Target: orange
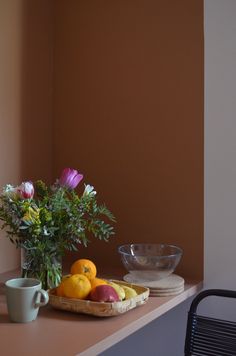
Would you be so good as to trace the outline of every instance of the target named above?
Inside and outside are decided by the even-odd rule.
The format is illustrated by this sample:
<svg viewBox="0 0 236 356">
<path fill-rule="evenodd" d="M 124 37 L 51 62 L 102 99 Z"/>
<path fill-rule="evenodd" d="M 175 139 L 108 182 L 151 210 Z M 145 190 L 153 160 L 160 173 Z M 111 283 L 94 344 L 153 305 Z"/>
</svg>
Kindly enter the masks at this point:
<svg viewBox="0 0 236 356">
<path fill-rule="evenodd" d="M 69 278 L 72 275 L 64 275 L 66 276 L 62 276 L 62 278 L 61 282 L 57 288 L 56 289 L 56 295 L 59 296 L 63 297 L 65 296 L 64 293 L 64 285 L 65 279 Z"/>
<path fill-rule="evenodd" d="M 75 274 L 82 274 L 86 276 L 89 280 L 91 280 L 96 277 L 97 271 L 95 264 L 90 260 L 88 259 L 81 259 L 77 260 L 72 264 L 71 269 L 70 271 L 72 275 Z"/>
<path fill-rule="evenodd" d="M 93 289 L 99 285 L 105 285 L 109 284 L 104 280 L 96 277 L 91 280 L 90 281 L 91 285 L 91 289 Z"/>
<path fill-rule="evenodd" d="M 91 290 L 91 284 L 89 280 L 85 275 L 79 274 L 74 274 L 68 278 L 63 281 L 63 290 L 65 297 L 72 298 L 84 299 L 87 297 Z"/>
</svg>

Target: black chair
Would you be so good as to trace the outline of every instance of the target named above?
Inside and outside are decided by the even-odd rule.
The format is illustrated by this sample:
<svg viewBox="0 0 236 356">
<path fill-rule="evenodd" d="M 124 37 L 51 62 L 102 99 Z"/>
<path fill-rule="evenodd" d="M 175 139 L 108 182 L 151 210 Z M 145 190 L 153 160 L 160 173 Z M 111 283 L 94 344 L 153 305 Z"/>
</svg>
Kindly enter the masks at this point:
<svg viewBox="0 0 236 356">
<path fill-rule="evenodd" d="M 201 292 L 196 296 L 192 302 L 188 315 L 187 328 L 185 342 L 185 356 L 236 356 L 236 322 L 218 319 L 200 315 L 197 314 L 197 309 L 200 302 L 206 297 L 213 296 L 231 298 L 236 298 L 236 291 L 225 290 L 221 289 L 210 289 Z"/>
</svg>

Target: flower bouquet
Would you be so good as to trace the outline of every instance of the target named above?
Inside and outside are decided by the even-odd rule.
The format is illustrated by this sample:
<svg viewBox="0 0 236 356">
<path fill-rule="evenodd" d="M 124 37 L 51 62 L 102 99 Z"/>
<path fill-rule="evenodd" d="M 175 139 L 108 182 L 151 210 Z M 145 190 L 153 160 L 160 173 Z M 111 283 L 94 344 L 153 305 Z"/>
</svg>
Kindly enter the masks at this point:
<svg viewBox="0 0 236 356">
<path fill-rule="evenodd" d="M 102 240 L 108 241 L 109 237 L 114 234 L 113 226 L 106 221 L 115 221 L 113 214 L 107 209 L 105 205 L 98 205 L 96 198 L 96 192 L 93 186 L 87 184 L 82 194 L 78 195 L 75 189 L 83 178 L 83 174 L 79 174 L 77 170 L 65 168 L 60 177 L 52 186 L 48 186 L 41 180 L 34 182 L 24 182 L 19 186 L 15 187 L 9 184 L 4 187 L 0 197 L 0 219 L 3 222 L 1 228 L 6 230 L 7 235 L 16 246 L 22 248 L 24 258 L 22 264 L 22 275 L 25 277 L 34 277 L 41 280 L 43 288 L 52 288 L 58 285 L 60 282 L 62 272 L 61 267 L 61 259 L 66 251 L 77 251 L 79 244 L 87 246 L 90 235 Z"/>
</svg>

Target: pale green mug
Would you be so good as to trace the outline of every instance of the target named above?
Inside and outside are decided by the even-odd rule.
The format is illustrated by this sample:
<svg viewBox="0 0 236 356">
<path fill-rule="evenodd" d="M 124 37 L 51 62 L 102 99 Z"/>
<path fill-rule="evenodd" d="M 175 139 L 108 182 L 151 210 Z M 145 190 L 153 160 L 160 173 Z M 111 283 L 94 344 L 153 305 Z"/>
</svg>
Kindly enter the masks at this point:
<svg viewBox="0 0 236 356">
<path fill-rule="evenodd" d="M 42 286 L 40 281 L 36 279 L 32 278 L 17 278 L 9 280 L 5 283 L 6 289 L 6 295 L 8 312 L 10 319 L 14 322 L 25 323 L 30 322 L 36 319 L 39 311 L 39 307 L 43 306 L 47 304 L 49 299 L 47 292 L 41 288 Z"/>
</svg>

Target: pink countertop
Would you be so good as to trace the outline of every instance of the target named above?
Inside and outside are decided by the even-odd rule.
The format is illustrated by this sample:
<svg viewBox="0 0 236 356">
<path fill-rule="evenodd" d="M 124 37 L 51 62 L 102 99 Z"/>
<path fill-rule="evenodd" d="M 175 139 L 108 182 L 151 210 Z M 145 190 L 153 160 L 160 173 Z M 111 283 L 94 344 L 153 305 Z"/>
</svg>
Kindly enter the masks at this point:
<svg viewBox="0 0 236 356">
<path fill-rule="evenodd" d="M 97 355 L 152 321 L 171 309 L 197 292 L 202 288 L 202 282 L 186 282 L 184 292 L 178 295 L 170 297 L 150 297 L 146 304 L 129 311 L 119 316 L 103 318 L 96 317 L 56 310 L 49 305 L 40 309 L 37 320 L 26 324 L 19 324 L 10 322 L 7 312 L 4 283 L 7 279 L 17 277 L 17 271 L 0 275 L 0 354 L 6 356 L 40 356 L 44 355 L 57 356 L 76 356 L 74 355 L 89 356 Z"/>
</svg>

